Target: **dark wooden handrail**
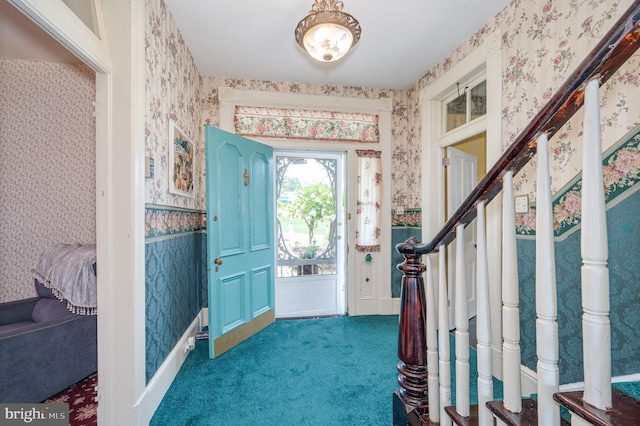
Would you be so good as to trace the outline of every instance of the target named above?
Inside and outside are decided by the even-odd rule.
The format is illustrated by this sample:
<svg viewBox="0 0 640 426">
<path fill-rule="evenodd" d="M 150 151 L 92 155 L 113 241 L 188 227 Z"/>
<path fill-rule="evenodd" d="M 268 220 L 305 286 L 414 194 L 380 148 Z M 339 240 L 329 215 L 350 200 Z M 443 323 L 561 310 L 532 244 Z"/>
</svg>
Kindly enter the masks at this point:
<svg viewBox="0 0 640 426">
<path fill-rule="evenodd" d="M 597 77 L 602 86 L 638 48 L 640 44 L 640 0 L 636 0 L 569 77 L 540 112 L 533 119 L 504 153 L 481 181 L 473 190 L 443 227 L 430 242 L 418 245 L 401 243 L 396 246 L 398 252 L 405 254 L 426 254 L 436 251 L 440 245 L 447 245 L 455 239 L 455 227 L 459 224 L 468 225 L 476 216 L 475 205 L 480 201 L 488 204 L 502 189 L 502 176 L 508 171 L 517 174 L 536 153 L 536 137 L 544 132 L 551 138 L 576 112 L 582 106 L 585 84 Z"/>
</svg>

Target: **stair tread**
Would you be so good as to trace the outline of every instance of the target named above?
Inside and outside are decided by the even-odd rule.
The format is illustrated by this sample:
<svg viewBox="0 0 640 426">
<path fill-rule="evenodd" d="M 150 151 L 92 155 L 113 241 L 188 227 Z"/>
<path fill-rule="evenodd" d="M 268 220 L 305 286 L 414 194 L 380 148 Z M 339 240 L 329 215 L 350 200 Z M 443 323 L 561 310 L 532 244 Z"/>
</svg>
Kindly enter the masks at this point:
<svg viewBox="0 0 640 426">
<path fill-rule="evenodd" d="M 522 413 L 513 413 L 505 408 L 503 401 L 491 401 L 487 403 L 487 406 L 494 415 L 507 425 L 512 426 L 538 426 L 537 404 L 537 400 L 529 398 L 522 400 Z M 561 425 L 565 426 L 569 426 L 569 423 L 565 420 L 561 418 Z"/>
<path fill-rule="evenodd" d="M 562 392 L 554 395 L 554 399 L 563 406 L 573 413 L 571 415 L 577 415 L 595 425 L 608 426 L 612 425 L 621 426 L 634 426 L 640 424 L 640 401 L 637 400 L 614 388 L 612 391 L 612 402 L 613 408 L 606 411 L 598 409 L 588 404 L 583 401 L 583 391 Z"/>
<path fill-rule="evenodd" d="M 478 415 L 478 405 L 470 405 L 470 413 L 469 417 L 462 416 L 456 412 L 456 406 L 449 406 L 445 407 L 445 411 L 457 426 L 473 426 L 479 424 Z"/>
</svg>

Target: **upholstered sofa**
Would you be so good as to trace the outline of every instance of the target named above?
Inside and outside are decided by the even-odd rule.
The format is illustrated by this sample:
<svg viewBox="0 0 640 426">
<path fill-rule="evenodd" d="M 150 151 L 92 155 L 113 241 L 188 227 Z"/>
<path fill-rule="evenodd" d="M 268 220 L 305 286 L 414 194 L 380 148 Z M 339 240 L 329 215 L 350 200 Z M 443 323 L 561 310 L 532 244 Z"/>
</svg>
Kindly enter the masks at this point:
<svg viewBox="0 0 640 426">
<path fill-rule="evenodd" d="M 51 290 L 36 280 L 37 297 L 0 304 L 0 403 L 20 403 L 41 402 L 97 371 L 97 315 L 80 315 L 70 312 L 67 308 L 67 303 L 56 298 Z"/>
</svg>

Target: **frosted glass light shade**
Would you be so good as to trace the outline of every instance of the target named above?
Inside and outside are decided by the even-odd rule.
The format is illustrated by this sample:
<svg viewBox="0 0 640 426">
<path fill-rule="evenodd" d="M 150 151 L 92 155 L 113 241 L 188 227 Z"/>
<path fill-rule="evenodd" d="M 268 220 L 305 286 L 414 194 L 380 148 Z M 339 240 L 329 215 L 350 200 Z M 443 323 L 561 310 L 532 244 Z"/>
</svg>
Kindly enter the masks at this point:
<svg viewBox="0 0 640 426">
<path fill-rule="evenodd" d="M 349 50 L 353 42 L 353 37 L 350 31 L 343 26 L 332 23 L 323 23 L 315 26 L 308 30 L 303 38 L 304 47 L 313 58 L 319 61 L 331 62 L 342 58 Z"/>
<path fill-rule="evenodd" d="M 315 0 L 311 10 L 308 15 L 299 22 L 295 30 L 295 38 L 298 44 L 309 53 L 312 58 L 324 62 L 332 62 L 341 58 L 360 40 L 361 28 L 358 21 L 351 15 L 342 11 L 342 1 L 336 0 Z"/>
</svg>

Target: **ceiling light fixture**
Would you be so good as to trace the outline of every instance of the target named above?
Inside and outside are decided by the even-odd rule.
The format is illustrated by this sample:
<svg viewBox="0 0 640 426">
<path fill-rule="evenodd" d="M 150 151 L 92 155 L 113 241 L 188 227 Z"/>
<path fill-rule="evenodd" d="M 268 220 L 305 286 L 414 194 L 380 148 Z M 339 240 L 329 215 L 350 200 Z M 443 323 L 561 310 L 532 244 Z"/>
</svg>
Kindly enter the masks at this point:
<svg viewBox="0 0 640 426">
<path fill-rule="evenodd" d="M 332 62 L 341 58 L 360 40 L 361 30 L 359 22 L 351 15 L 342 11 L 343 2 L 336 0 L 315 0 L 311 10 L 308 15 L 299 22 L 295 30 L 295 38 L 298 44 L 308 52 L 310 56 L 319 61 Z"/>
</svg>

